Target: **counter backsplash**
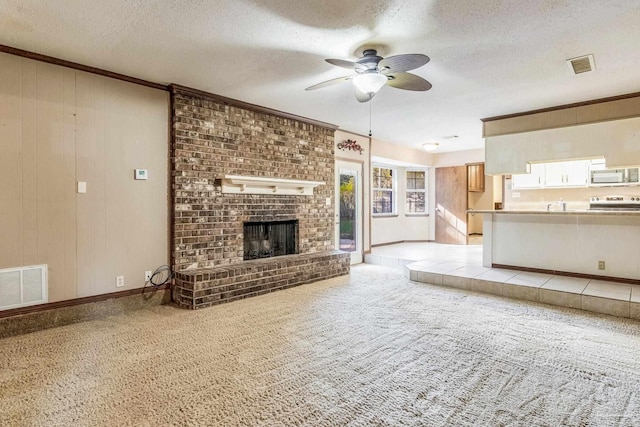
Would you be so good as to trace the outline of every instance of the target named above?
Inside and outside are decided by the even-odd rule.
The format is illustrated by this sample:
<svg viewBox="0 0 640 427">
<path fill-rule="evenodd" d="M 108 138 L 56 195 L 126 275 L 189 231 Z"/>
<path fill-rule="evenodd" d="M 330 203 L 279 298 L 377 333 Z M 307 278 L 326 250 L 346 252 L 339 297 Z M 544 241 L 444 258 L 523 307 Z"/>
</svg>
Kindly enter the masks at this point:
<svg viewBox="0 0 640 427">
<path fill-rule="evenodd" d="M 512 190 L 511 185 L 511 179 L 505 179 L 504 192 L 504 210 L 545 210 L 550 202 L 553 210 L 559 210 L 562 206 L 553 204 L 562 200 L 567 203 L 567 209 L 575 210 L 588 209 L 590 197 L 595 196 L 620 195 L 635 195 L 640 196 L 640 186 L 620 187 L 604 187 L 570 188 L 536 189 L 516 190 Z"/>
<path fill-rule="evenodd" d="M 505 204 L 504 210 L 547 210 L 547 205 L 551 204 L 550 210 L 562 210 L 562 207 L 558 200 L 553 200 L 534 202 L 511 202 Z M 589 202 L 570 200 L 564 200 L 567 210 L 585 210 L 589 208 Z"/>
</svg>

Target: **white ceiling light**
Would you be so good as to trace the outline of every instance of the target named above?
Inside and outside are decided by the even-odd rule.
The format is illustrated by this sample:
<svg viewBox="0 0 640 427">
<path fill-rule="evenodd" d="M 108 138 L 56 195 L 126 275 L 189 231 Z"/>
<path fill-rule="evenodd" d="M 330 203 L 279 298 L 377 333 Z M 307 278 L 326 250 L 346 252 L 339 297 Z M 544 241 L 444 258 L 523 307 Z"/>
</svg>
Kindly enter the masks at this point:
<svg viewBox="0 0 640 427">
<path fill-rule="evenodd" d="M 427 143 L 423 144 L 423 148 L 425 151 L 432 152 L 437 150 L 439 146 L 439 143 L 433 142 L 429 143 Z"/>
<path fill-rule="evenodd" d="M 362 92 L 366 94 L 374 94 L 378 92 L 386 83 L 388 79 L 385 75 L 377 73 L 363 73 L 365 74 L 360 74 L 354 77 L 353 80 L 354 85 Z"/>
</svg>

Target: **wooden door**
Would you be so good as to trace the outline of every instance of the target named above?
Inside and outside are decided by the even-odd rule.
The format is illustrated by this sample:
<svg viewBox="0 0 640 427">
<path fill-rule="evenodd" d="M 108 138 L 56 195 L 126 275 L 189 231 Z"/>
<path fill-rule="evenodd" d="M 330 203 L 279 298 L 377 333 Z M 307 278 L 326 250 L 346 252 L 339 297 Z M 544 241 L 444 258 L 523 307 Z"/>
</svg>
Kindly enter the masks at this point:
<svg viewBox="0 0 640 427">
<path fill-rule="evenodd" d="M 437 243 L 460 244 L 467 244 L 467 170 L 466 166 L 450 167 L 436 168 L 435 174 L 436 206 L 435 213 L 436 217 L 435 230 L 435 239 Z"/>
</svg>

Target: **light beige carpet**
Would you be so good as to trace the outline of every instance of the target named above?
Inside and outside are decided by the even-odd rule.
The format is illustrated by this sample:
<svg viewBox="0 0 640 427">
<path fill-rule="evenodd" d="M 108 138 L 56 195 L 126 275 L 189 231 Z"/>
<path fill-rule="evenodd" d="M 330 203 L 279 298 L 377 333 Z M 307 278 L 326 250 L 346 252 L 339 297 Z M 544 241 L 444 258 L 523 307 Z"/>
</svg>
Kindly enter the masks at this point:
<svg viewBox="0 0 640 427">
<path fill-rule="evenodd" d="M 376 266 L 353 267 L 351 278 L 334 279 L 195 312 L 160 307 L 0 340 L 0 426 L 519 426 L 640 426 L 640 322 L 620 319 L 409 282 L 396 271 Z"/>
</svg>

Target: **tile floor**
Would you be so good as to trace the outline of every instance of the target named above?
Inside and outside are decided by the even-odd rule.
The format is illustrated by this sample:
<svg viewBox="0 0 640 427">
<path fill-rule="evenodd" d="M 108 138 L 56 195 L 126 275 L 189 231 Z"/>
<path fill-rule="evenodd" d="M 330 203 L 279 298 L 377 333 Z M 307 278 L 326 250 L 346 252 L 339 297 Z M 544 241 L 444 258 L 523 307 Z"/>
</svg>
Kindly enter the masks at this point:
<svg viewBox="0 0 640 427">
<path fill-rule="evenodd" d="M 512 298 L 526 300 L 579 309 L 622 317 L 640 318 L 640 286 L 606 281 L 493 268 L 482 267 L 482 246 L 472 245 L 467 246 L 432 243 L 402 243 L 372 248 L 372 253 L 365 256 L 365 263 L 382 265 L 404 269 L 405 275 L 415 281 L 492 294 Z"/>
</svg>

